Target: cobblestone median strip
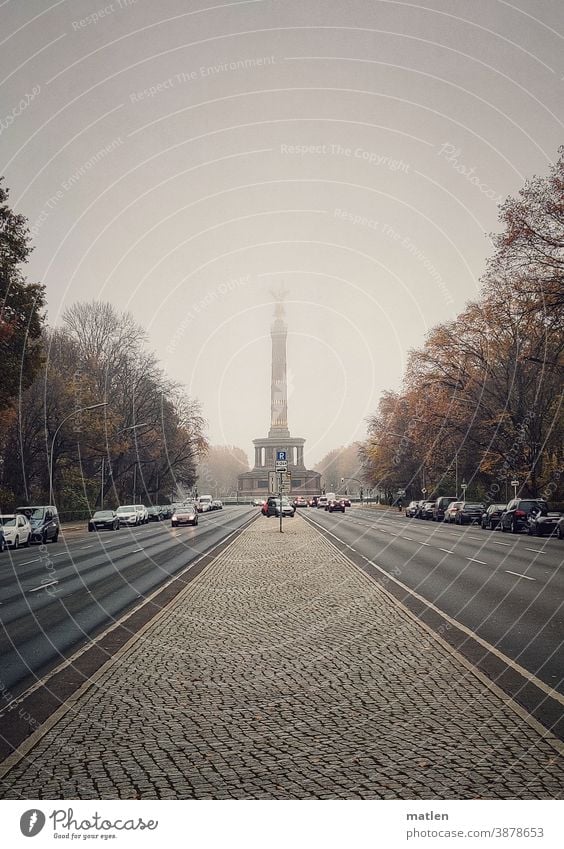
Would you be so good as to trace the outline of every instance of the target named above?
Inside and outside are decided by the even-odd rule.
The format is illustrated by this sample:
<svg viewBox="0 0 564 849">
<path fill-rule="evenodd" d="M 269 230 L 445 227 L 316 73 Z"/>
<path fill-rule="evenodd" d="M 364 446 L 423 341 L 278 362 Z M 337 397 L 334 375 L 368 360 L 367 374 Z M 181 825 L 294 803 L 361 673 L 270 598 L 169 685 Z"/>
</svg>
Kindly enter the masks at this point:
<svg viewBox="0 0 564 849">
<path fill-rule="evenodd" d="M 489 798 L 564 799 L 564 770 L 558 742 L 533 727 L 409 614 L 301 518 L 285 521 L 285 534 L 278 534 L 278 523 L 263 519 L 252 524 L 66 706 L 27 752 L 2 778 L 3 799 L 211 798 L 216 799 Z"/>
</svg>

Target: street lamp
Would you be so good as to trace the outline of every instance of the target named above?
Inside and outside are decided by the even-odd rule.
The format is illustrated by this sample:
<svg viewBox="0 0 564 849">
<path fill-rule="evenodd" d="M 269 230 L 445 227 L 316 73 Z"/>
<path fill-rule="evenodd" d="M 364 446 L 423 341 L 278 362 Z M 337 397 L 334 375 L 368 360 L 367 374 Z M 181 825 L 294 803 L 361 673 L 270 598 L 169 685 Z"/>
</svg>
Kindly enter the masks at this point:
<svg viewBox="0 0 564 849">
<path fill-rule="evenodd" d="M 76 409 L 72 411 L 63 419 L 57 428 L 53 437 L 50 453 L 49 474 L 49 503 L 51 504 L 53 500 L 53 461 L 54 445 L 58 434 L 63 425 L 73 416 L 86 411 L 107 406 L 109 402 L 102 402 L 96 404 Z"/>
</svg>

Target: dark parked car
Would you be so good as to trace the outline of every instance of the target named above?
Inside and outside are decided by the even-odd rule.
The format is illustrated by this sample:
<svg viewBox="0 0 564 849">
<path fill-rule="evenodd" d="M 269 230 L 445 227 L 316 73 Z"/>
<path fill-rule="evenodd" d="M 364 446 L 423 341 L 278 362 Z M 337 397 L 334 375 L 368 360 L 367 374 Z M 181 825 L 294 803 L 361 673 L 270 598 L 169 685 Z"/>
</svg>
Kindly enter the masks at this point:
<svg viewBox="0 0 564 849">
<path fill-rule="evenodd" d="M 441 521 L 441 522 L 445 520 L 445 511 L 450 504 L 459 500 L 455 497 L 448 497 L 445 496 L 437 498 L 435 502 L 433 509 L 433 515 L 432 517 L 433 521 Z"/>
<path fill-rule="evenodd" d="M 463 502 L 456 514 L 454 523 L 459 525 L 480 523 L 483 514 L 485 510 L 485 506 L 483 503 Z"/>
<path fill-rule="evenodd" d="M 88 531 L 91 532 L 101 530 L 119 530 L 119 519 L 114 510 L 104 510 L 102 511 L 96 511 L 89 521 L 88 524 Z"/>
<path fill-rule="evenodd" d="M 417 518 L 428 520 L 432 519 L 433 515 L 434 502 L 430 501 L 423 501 L 418 509 Z"/>
<path fill-rule="evenodd" d="M 157 522 L 161 521 L 165 518 L 163 508 L 159 506 L 152 506 L 148 508 L 148 522 L 154 521 L 158 521 Z"/>
<path fill-rule="evenodd" d="M 326 509 L 329 512 L 340 512 L 345 513 L 345 504 L 343 499 L 334 498 L 329 500 Z"/>
<path fill-rule="evenodd" d="M 60 530 L 60 524 L 58 512 L 56 507 L 52 505 L 46 505 L 44 506 L 35 506 L 17 507 L 16 513 L 25 515 L 30 523 L 32 532 L 30 541 L 33 542 L 45 543 L 50 540 L 57 542 Z"/>
<path fill-rule="evenodd" d="M 528 517 L 531 511 L 539 508 L 548 513 L 548 504 L 544 499 L 540 498 L 536 499 L 532 498 L 525 499 L 521 498 L 514 498 L 508 503 L 507 507 L 500 520 L 500 525 L 502 532 L 506 532 L 510 530 L 513 533 L 518 533 L 528 528 Z"/>
<path fill-rule="evenodd" d="M 485 512 L 483 512 L 481 519 L 481 528 L 492 530 L 498 527 L 501 517 L 506 508 L 506 504 L 490 504 Z"/>
<path fill-rule="evenodd" d="M 171 526 L 176 527 L 180 524 L 190 524 L 194 526 L 198 526 L 198 512 L 196 504 L 192 503 L 187 504 L 182 504 L 176 505 L 171 517 Z"/>
<path fill-rule="evenodd" d="M 539 505 L 538 509 L 533 508 L 528 515 L 527 520 L 527 531 L 529 535 L 544 536 L 549 536 L 558 532 L 558 523 L 561 517 L 561 513 L 554 511 L 550 511 L 547 504 L 547 509 Z"/>
</svg>

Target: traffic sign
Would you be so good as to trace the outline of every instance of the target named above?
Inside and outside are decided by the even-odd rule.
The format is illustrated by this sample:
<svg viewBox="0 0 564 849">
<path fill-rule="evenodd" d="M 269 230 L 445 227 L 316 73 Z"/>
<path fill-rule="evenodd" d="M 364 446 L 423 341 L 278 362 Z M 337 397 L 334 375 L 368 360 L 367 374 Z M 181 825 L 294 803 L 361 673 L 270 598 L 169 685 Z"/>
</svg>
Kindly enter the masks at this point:
<svg viewBox="0 0 564 849">
<path fill-rule="evenodd" d="M 287 494 L 291 492 L 291 472 L 286 472 L 281 474 L 281 491 L 283 494 Z"/>
<path fill-rule="evenodd" d="M 276 460 L 278 461 L 282 461 L 286 462 L 287 460 L 287 452 L 283 450 L 278 450 L 276 454 Z"/>
</svg>

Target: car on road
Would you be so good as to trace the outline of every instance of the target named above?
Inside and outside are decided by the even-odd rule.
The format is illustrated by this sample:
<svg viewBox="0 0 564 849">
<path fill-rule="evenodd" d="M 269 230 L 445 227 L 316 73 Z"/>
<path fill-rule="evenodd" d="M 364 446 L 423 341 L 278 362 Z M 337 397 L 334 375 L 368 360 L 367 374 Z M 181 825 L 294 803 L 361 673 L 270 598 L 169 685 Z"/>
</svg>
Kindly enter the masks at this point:
<svg viewBox="0 0 564 849">
<path fill-rule="evenodd" d="M 445 512 L 448 506 L 452 503 L 458 501 L 457 497 L 452 497 L 442 496 L 437 498 L 434 504 L 432 517 L 433 521 L 441 522 L 445 521 Z"/>
<path fill-rule="evenodd" d="M 456 515 L 460 508 L 463 503 L 462 501 L 455 501 L 448 505 L 445 511 L 445 515 L 444 520 L 447 523 L 454 523 Z"/>
<path fill-rule="evenodd" d="M 284 516 L 293 517 L 295 512 L 295 508 L 288 498 L 284 495 L 281 500 L 278 496 L 269 496 L 263 508 L 263 515 L 268 517 L 273 516 L 279 517 L 280 513 L 280 501 L 282 501 L 282 515 Z"/>
<path fill-rule="evenodd" d="M 323 496 L 318 496 L 316 502 L 316 508 L 319 509 L 323 508 L 324 510 L 327 505 L 328 501 L 328 500 L 326 496 L 322 495 Z"/>
<path fill-rule="evenodd" d="M 547 503 L 546 508 L 540 506 L 531 510 L 527 518 L 527 531 L 529 535 L 544 536 L 549 536 L 558 532 L 558 523 L 561 517 L 561 512 L 551 511 Z"/>
<path fill-rule="evenodd" d="M 461 503 L 460 507 L 456 513 L 455 520 L 455 524 L 461 525 L 468 524 L 477 524 L 481 522 L 482 515 L 485 510 L 485 506 L 483 503 L 471 502 L 465 502 L 467 501 Z"/>
<path fill-rule="evenodd" d="M 147 508 L 148 520 L 150 522 L 154 521 L 158 522 L 164 520 L 164 512 L 162 507 L 158 506 L 151 506 Z"/>
<path fill-rule="evenodd" d="M 528 517 L 531 511 L 539 508 L 548 513 L 548 505 L 545 499 L 539 498 L 514 498 L 508 504 L 506 509 L 502 515 L 499 522 L 502 532 L 510 531 L 513 533 L 519 533 L 528 528 Z"/>
<path fill-rule="evenodd" d="M 120 525 L 133 526 L 138 526 L 140 523 L 140 514 L 135 505 L 124 505 L 117 508 L 116 512 Z"/>
<path fill-rule="evenodd" d="M 318 496 L 312 496 L 308 501 L 308 507 L 317 507 L 317 504 Z"/>
<path fill-rule="evenodd" d="M 0 525 L 2 525 L 5 541 L 8 546 L 17 549 L 22 545 L 28 547 L 31 540 L 32 530 L 31 525 L 27 517 L 22 514 L 5 514 L 0 516 Z"/>
<path fill-rule="evenodd" d="M 424 501 L 419 509 L 418 514 L 418 518 L 426 520 L 431 520 L 433 516 L 434 501 Z"/>
<path fill-rule="evenodd" d="M 197 499 L 196 505 L 198 513 L 202 513 L 210 511 L 212 508 L 212 497 L 209 495 L 202 495 Z"/>
<path fill-rule="evenodd" d="M 59 515 L 57 509 L 54 505 L 43 505 L 39 506 L 32 506 L 18 507 L 15 512 L 24 515 L 28 519 L 31 526 L 31 542 L 45 543 L 51 539 L 56 544 L 60 531 L 60 524 Z"/>
<path fill-rule="evenodd" d="M 419 501 L 411 501 L 405 509 L 405 513 L 406 517 L 411 518 L 415 516 L 418 507 Z"/>
<path fill-rule="evenodd" d="M 506 508 L 507 504 L 490 504 L 486 510 L 482 513 L 481 524 L 482 529 L 487 529 L 492 530 L 498 527 L 502 515 Z"/>
<path fill-rule="evenodd" d="M 345 504 L 343 500 L 336 497 L 329 500 L 327 505 L 325 509 L 329 512 L 340 512 L 345 513 Z"/>
<path fill-rule="evenodd" d="M 116 512 L 112 510 L 102 510 L 95 512 L 88 522 L 88 531 L 91 532 L 101 530 L 119 530 L 120 522 Z"/>
<path fill-rule="evenodd" d="M 256 498 L 251 501 L 252 506 L 258 507 L 262 507 L 264 503 L 264 499 Z"/>
<path fill-rule="evenodd" d="M 306 499 L 302 496 L 296 496 L 293 502 L 294 506 L 297 508 L 308 507 Z"/>
<path fill-rule="evenodd" d="M 139 517 L 139 524 L 147 524 L 149 520 L 148 515 L 148 510 L 146 506 L 141 504 L 136 504 L 135 507 L 138 513 Z"/>
<path fill-rule="evenodd" d="M 196 503 L 188 503 L 186 504 L 177 505 L 171 516 L 171 527 L 176 527 L 181 524 L 189 524 L 194 526 L 198 526 L 198 511 Z"/>
<path fill-rule="evenodd" d="M 351 501 L 349 497 L 345 496 L 342 500 L 343 500 L 345 507 L 351 507 Z"/>
<path fill-rule="evenodd" d="M 219 510 L 223 509 L 223 503 L 220 499 L 216 499 L 212 501 L 212 509 L 215 510 Z"/>
</svg>

